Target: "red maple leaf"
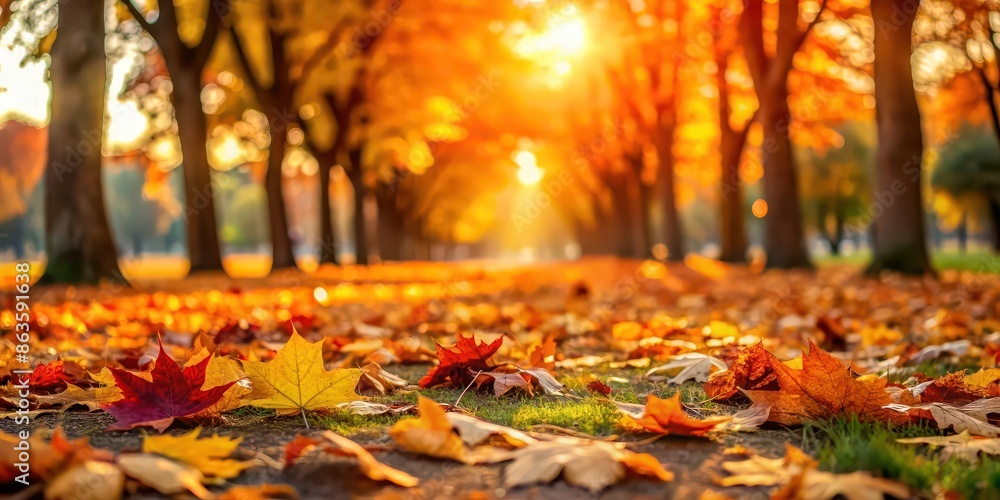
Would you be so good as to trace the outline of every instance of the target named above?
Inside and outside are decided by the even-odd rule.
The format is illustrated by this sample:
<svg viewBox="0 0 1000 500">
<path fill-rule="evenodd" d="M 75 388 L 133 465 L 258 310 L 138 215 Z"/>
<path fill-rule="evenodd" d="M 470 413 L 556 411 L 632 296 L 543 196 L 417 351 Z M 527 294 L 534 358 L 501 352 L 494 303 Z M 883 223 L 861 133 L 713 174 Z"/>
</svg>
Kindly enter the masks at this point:
<svg viewBox="0 0 1000 500">
<path fill-rule="evenodd" d="M 491 363 L 492 356 L 501 346 L 504 337 L 499 337 L 491 343 L 479 343 L 471 336 L 465 337 L 460 334 L 456 345 L 447 349 L 438 343 L 437 350 L 437 356 L 440 361 L 439 365 L 431 369 L 419 382 L 420 387 L 427 388 L 450 381 L 454 386 L 465 386 L 473 381 L 477 371 L 490 371 L 496 366 Z"/>
<path fill-rule="evenodd" d="M 58 360 L 35 367 L 29 378 L 29 384 L 33 392 L 47 393 L 54 392 L 66 388 L 68 382 L 77 385 L 84 385 L 85 370 L 78 364 L 74 362 L 66 362 Z"/>
<path fill-rule="evenodd" d="M 109 367 L 124 398 L 111 403 L 102 405 L 103 409 L 115 417 L 116 421 L 108 430 L 127 430 L 139 426 L 150 426 L 162 432 L 169 427 L 175 418 L 191 416 L 215 404 L 233 383 L 224 384 L 205 391 L 201 390 L 206 376 L 206 369 L 211 357 L 207 357 L 197 364 L 181 369 L 177 363 L 166 354 L 160 339 L 160 351 L 151 374 L 151 382 L 125 370 Z"/>
</svg>

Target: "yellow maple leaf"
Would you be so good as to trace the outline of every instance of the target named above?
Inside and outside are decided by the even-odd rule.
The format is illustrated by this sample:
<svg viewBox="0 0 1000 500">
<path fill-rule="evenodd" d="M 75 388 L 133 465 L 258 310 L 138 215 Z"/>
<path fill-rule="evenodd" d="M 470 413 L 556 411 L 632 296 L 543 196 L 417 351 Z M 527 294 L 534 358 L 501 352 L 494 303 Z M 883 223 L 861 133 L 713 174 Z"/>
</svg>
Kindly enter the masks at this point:
<svg viewBox="0 0 1000 500">
<path fill-rule="evenodd" d="M 214 417 L 247 404 L 246 398 L 252 391 L 250 380 L 240 367 L 239 362 L 226 356 L 212 356 L 207 365 L 205 380 L 201 389 L 206 390 L 232 383 L 220 399 L 215 404 L 199 413 L 199 416 L 208 417 Z M 185 366 L 193 366 L 210 356 L 213 352 L 205 348 L 192 356 L 187 362 Z"/>
<path fill-rule="evenodd" d="M 474 461 L 471 457 L 462 440 L 454 431 L 454 427 L 447 417 L 446 413 L 439 404 L 428 398 L 418 395 L 418 407 L 419 417 L 399 421 L 390 428 L 389 436 L 403 448 L 408 451 L 424 455 L 454 460 L 465 463 L 470 463 Z"/>
<path fill-rule="evenodd" d="M 239 445 L 243 438 L 233 438 L 226 436 L 213 435 L 209 437 L 200 438 L 201 427 L 199 427 L 190 432 L 176 436 L 170 435 L 148 435 L 144 437 L 142 449 L 143 453 L 153 453 L 180 461 L 197 469 L 205 476 L 226 479 L 234 478 L 239 475 L 241 471 L 252 466 L 254 462 L 248 461 L 240 461 L 229 458 Z"/>
<path fill-rule="evenodd" d="M 275 409 L 280 414 L 287 414 L 305 410 L 330 409 L 341 403 L 362 399 L 355 390 L 362 373 L 360 369 L 335 369 L 328 372 L 324 367 L 322 355 L 322 341 L 309 343 L 295 332 L 270 362 L 244 361 L 243 366 L 254 388 L 248 398 L 252 406 Z"/>
</svg>

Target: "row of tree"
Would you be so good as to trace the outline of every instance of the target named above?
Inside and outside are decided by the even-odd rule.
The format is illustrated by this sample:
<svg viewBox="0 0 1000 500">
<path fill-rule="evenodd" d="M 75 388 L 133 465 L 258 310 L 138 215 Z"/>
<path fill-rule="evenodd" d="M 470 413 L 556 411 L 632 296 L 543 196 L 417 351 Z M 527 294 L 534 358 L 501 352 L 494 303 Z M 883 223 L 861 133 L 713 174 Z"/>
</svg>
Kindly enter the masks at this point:
<svg viewBox="0 0 1000 500">
<path fill-rule="evenodd" d="M 530 137 L 539 159 L 549 150 L 570 176 L 557 208 L 579 223 L 578 238 L 586 252 L 646 256 L 655 243 L 663 243 L 674 258 L 686 249 L 681 224 L 679 170 L 703 170 L 705 150 L 694 145 L 709 135 L 721 168 L 711 178 L 719 194 L 722 259 L 744 262 L 748 243 L 743 186 L 752 170 L 762 175 L 763 197 L 768 204 L 764 244 L 771 267 L 808 267 L 794 138 L 820 135 L 808 126 L 814 122 L 838 123 L 859 109 L 831 104 L 845 94 L 874 98 L 878 137 L 871 214 L 875 258 L 870 269 L 929 272 L 922 203 L 923 138 L 911 64 L 914 44 L 939 36 L 938 30 L 913 29 L 916 18 L 929 15 L 918 0 L 830 1 L 728 1 L 583 2 L 557 6 L 422 0 L 162 2 L 146 12 L 126 0 L 109 12 L 90 2 L 59 1 L 59 30 L 51 49 L 53 94 L 46 189 L 46 227 L 50 280 L 89 281 L 120 275 L 104 208 L 100 169 L 100 133 L 105 111 L 105 19 L 113 16 L 117 30 L 141 29 L 137 36 L 151 36 L 171 82 L 174 126 L 183 155 L 184 209 L 191 271 L 222 270 L 208 137 L 220 118 L 206 111 L 202 92 L 224 71 L 235 74 L 266 119 L 269 139 L 264 179 L 274 269 L 295 266 L 282 173 L 294 131 L 319 165 L 320 261 L 336 263 L 341 245 L 334 236 L 330 183 L 332 169 L 342 165 L 354 189 L 353 229 L 358 264 L 368 262 L 370 233 L 378 233 L 383 258 L 405 258 L 400 248 L 415 248 L 413 240 L 475 241 L 489 225 L 488 195 L 501 177 L 510 176 L 510 154 L 526 148 L 516 137 Z M 561 28 L 580 19 L 588 22 L 590 41 L 610 40 L 588 60 L 519 45 L 532 30 L 567 35 Z M 945 11 L 965 14 L 948 32 L 947 42 L 958 46 L 992 29 L 987 4 L 953 0 Z M 992 58 L 969 56 L 982 79 L 1000 135 L 995 102 L 997 79 L 982 62 Z M 610 123 L 615 137 L 595 147 Z M 365 215 L 373 197 L 378 219 Z M 713 88 L 714 99 L 691 98 Z M 981 50 L 995 50 L 991 36 Z M 366 226 L 377 219 L 377 232 Z"/>
</svg>

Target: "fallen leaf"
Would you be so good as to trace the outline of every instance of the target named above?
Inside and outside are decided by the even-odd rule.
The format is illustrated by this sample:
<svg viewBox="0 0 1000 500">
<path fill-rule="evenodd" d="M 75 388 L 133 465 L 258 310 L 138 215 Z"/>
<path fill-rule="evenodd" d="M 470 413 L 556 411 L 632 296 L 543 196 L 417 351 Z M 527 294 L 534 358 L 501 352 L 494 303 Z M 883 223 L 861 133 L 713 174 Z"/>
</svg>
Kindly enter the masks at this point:
<svg viewBox="0 0 1000 500">
<path fill-rule="evenodd" d="M 418 484 L 419 480 L 404 472 L 388 466 L 380 462 L 365 449 L 353 441 L 330 431 L 323 431 L 317 438 L 298 436 L 286 447 L 285 461 L 286 467 L 290 466 L 298 456 L 302 454 L 311 446 L 317 447 L 327 453 L 355 457 L 362 472 L 367 477 L 375 481 L 387 481 L 403 487 L 412 487 Z"/>
<path fill-rule="evenodd" d="M 112 430 L 127 430 L 139 426 L 150 426 L 161 432 L 171 425 L 175 418 L 192 416 L 217 403 L 233 383 L 220 385 L 207 390 L 201 389 L 205 381 L 206 369 L 211 358 L 207 357 L 197 364 L 189 366 L 182 370 L 174 360 L 164 353 L 161 342 L 159 355 L 148 380 L 122 369 L 110 368 L 123 398 L 110 403 L 104 404 L 102 408 L 116 418 L 116 422 L 107 429 Z"/>
<path fill-rule="evenodd" d="M 645 375 L 646 379 L 657 372 L 674 370 L 679 368 L 683 369 L 677 375 L 667 380 L 667 384 L 681 384 L 689 380 L 694 380 L 698 382 L 706 382 L 708 379 L 713 367 L 720 371 L 724 371 L 728 370 L 727 365 L 722 360 L 700 353 L 688 353 L 673 357 L 671 361 L 666 364 L 650 369 Z"/>
<path fill-rule="evenodd" d="M 116 500 L 121 499 L 126 475 L 116 464 L 100 461 L 88 460 L 63 472 L 45 485 L 45 498 L 60 498 L 76 500 Z"/>
<path fill-rule="evenodd" d="M 770 405 L 757 403 L 737 412 L 732 415 L 730 420 L 720 424 L 712 431 L 727 432 L 746 432 L 755 431 L 768 420 L 771 408 Z"/>
<path fill-rule="evenodd" d="M 946 436 L 931 436 L 911 438 L 900 438 L 895 441 L 904 444 L 923 444 L 941 448 L 941 460 L 956 459 L 974 463 L 979 461 L 979 455 L 1000 455 L 1000 438 L 991 438 L 973 437 L 968 431 L 964 431 L 959 434 Z"/>
<path fill-rule="evenodd" d="M 561 438 L 557 440 L 539 442 L 512 452 L 512 462 L 505 467 L 503 474 L 504 486 L 508 488 L 533 484 L 548 484 L 561 475 L 567 483 L 595 492 L 617 483 L 629 472 L 645 477 L 662 481 L 671 481 L 674 475 L 668 471 L 651 455 L 632 452 L 605 442 Z"/>
<path fill-rule="evenodd" d="M 56 427 L 50 439 L 47 443 L 42 434 L 36 432 L 23 441 L 20 436 L 10 435 L 0 432 L 0 480 L 0 484 L 12 483 L 15 478 L 29 472 L 31 477 L 46 480 L 51 480 L 68 469 L 88 461 L 110 461 L 114 458 L 109 451 L 92 448 L 87 437 L 73 440 L 67 439 L 61 427 Z M 25 451 L 29 452 L 28 470 L 23 469 L 20 454 Z"/>
<path fill-rule="evenodd" d="M 555 357 L 556 343 L 552 337 L 547 337 L 541 344 L 537 345 L 530 351 L 529 358 L 529 362 L 532 367 L 544 368 L 554 373 L 555 368 Z"/>
<path fill-rule="evenodd" d="M 370 388 L 370 392 L 384 395 L 392 392 L 396 389 L 402 388 L 408 385 L 407 381 L 385 370 L 377 362 L 367 362 L 361 369 L 362 373 L 360 381 L 360 387 L 366 388 Z M 368 393 L 363 389 L 359 389 L 364 393 Z"/>
<path fill-rule="evenodd" d="M 299 496 L 295 489 L 288 485 L 278 484 L 261 484 L 250 486 L 234 486 L 217 497 L 218 500 L 298 500 Z"/>
<path fill-rule="evenodd" d="M 957 432 L 967 431 L 972 434 L 978 436 L 997 437 L 1000 433 L 1000 427 L 990 424 L 987 420 L 986 414 L 1000 412 L 1000 398 L 992 398 L 981 402 L 976 402 L 961 406 L 956 406 L 945 403 L 930 403 L 911 406 L 893 403 L 885 406 L 886 409 L 935 421 L 940 429 L 952 428 Z"/>
<path fill-rule="evenodd" d="M 389 436 L 406 451 L 423 455 L 454 460 L 459 462 L 470 463 L 474 461 L 462 440 L 454 431 L 454 427 L 439 404 L 428 398 L 418 395 L 418 417 L 398 421 L 388 431 Z"/>
<path fill-rule="evenodd" d="M 635 418 L 635 423 L 647 431 L 659 434 L 691 436 L 703 436 L 725 422 L 732 420 L 730 416 L 711 417 L 704 420 L 697 420 L 690 417 L 685 413 L 680 402 L 680 393 L 676 392 L 671 398 L 665 400 L 658 398 L 654 395 L 649 395 L 643 414 L 640 418 Z"/>
<path fill-rule="evenodd" d="M 499 337 L 491 343 L 479 343 L 472 336 L 466 337 L 460 334 L 455 346 L 446 348 L 438 344 L 437 349 L 437 354 L 440 364 L 430 369 L 428 373 L 418 382 L 421 388 L 427 388 L 449 382 L 456 386 L 463 387 L 471 384 L 477 371 L 491 371 L 494 366 L 491 361 L 492 357 L 501 346 L 503 341 L 503 336 Z"/>
<path fill-rule="evenodd" d="M 242 369 L 239 362 L 226 356 L 212 356 L 212 350 L 204 349 L 191 357 L 187 365 L 196 364 L 206 357 L 210 358 L 206 371 L 205 381 L 201 390 L 208 390 L 224 385 L 231 384 L 229 388 L 217 402 L 199 413 L 199 417 L 216 417 L 228 411 L 244 406 L 247 402 L 246 398 L 252 391 L 252 381 Z"/>
<path fill-rule="evenodd" d="M 175 495 L 188 491 L 200 499 L 207 499 L 212 498 L 211 494 L 202 484 L 204 476 L 195 468 L 158 455 L 141 453 L 135 454 L 125 454 L 118 457 L 117 463 L 127 475 L 165 495 Z"/>
<path fill-rule="evenodd" d="M 415 409 L 417 405 L 409 404 L 401 404 L 387 405 L 378 403 L 374 403 L 366 401 L 352 401 L 337 405 L 337 409 L 342 409 L 358 415 L 369 415 L 398 414 L 408 412 Z"/>
<path fill-rule="evenodd" d="M 209 437 L 200 438 L 201 427 L 188 433 L 175 436 L 170 435 L 148 436 L 143 437 L 142 452 L 158 454 L 181 462 L 196 468 L 205 476 L 226 479 L 234 478 L 244 470 L 254 465 L 252 461 L 240 461 L 227 458 L 238 448 L 242 439 L 216 435 Z"/>
<path fill-rule="evenodd" d="M 887 383 L 886 379 L 871 375 L 855 378 L 848 367 L 838 359 L 821 349 L 810 341 L 808 352 L 802 356 L 802 370 L 797 370 L 777 361 L 769 352 L 765 355 L 778 390 L 749 390 L 745 392 L 753 402 L 771 405 L 769 421 L 787 425 L 796 425 L 805 421 L 819 420 L 842 415 L 856 415 L 865 420 L 890 420 L 901 417 L 884 408 L 894 400 L 886 389 Z"/>
<path fill-rule="evenodd" d="M 523 376 L 519 373 L 505 373 L 485 372 L 480 375 L 493 378 L 493 386 L 494 394 L 499 397 L 516 388 L 522 389 L 530 395 L 533 394 L 532 388 L 530 382 Z"/>
<path fill-rule="evenodd" d="M 472 416 L 451 412 L 444 415 L 458 433 L 462 441 L 470 447 L 476 447 L 492 436 L 498 436 L 503 439 L 506 444 L 513 448 L 517 448 L 536 443 L 536 439 L 518 430 L 489 422 Z"/>
<path fill-rule="evenodd" d="M 759 343 L 739 351 L 736 358 L 730 370 L 716 372 L 710 375 L 703 389 L 709 397 L 716 400 L 727 400 L 740 393 L 740 389 L 749 390 L 777 390 L 778 388 L 774 366 L 781 363 Z"/>
<path fill-rule="evenodd" d="M 309 343 L 294 331 L 287 343 L 280 349 L 272 360 L 267 362 L 253 361 L 244 361 L 243 366 L 253 385 L 253 391 L 248 397 L 252 406 L 275 409 L 280 414 L 288 414 L 306 410 L 331 409 L 344 402 L 362 399 L 354 392 L 362 373 L 360 369 L 338 369 L 327 371 L 324 366 L 322 355 L 322 341 Z"/>
<path fill-rule="evenodd" d="M 597 394 L 604 396 L 609 396 L 612 391 L 611 387 L 599 380 L 595 379 L 587 384 L 586 389 L 592 393 Z"/>
<path fill-rule="evenodd" d="M 564 387 L 551 373 L 550 371 L 544 368 L 535 367 L 521 370 L 521 373 L 527 373 L 535 378 L 535 379 L 546 394 L 551 395 L 562 396 Z"/>
<path fill-rule="evenodd" d="M 904 484 L 889 480 L 875 477 L 863 472 L 856 472 L 845 474 L 837 474 L 816 470 L 817 463 L 797 448 L 787 444 L 786 456 L 782 458 L 770 459 L 756 455 L 750 456 L 747 460 L 723 462 L 722 467 L 730 475 L 716 480 L 722 486 L 781 486 L 771 498 L 814 500 L 826 500 L 841 497 L 851 500 L 880 500 L 889 495 L 899 498 L 908 498 L 910 494 L 909 488 Z"/>
</svg>

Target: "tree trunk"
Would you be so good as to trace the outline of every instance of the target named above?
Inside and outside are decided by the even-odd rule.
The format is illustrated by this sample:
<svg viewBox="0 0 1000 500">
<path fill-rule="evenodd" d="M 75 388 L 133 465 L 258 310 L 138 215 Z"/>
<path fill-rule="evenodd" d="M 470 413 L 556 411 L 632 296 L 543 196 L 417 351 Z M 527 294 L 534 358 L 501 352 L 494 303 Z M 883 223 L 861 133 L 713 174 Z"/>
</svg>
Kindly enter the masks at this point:
<svg viewBox="0 0 1000 500">
<path fill-rule="evenodd" d="M 845 238 L 846 215 L 844 205 L 845 200 L 839 193 L 835 195 L 834 208 L 834 238 L 831 244 L 831 252 L 835 255 L 841 255 L 841 247 Z"/>
<path fill-rule="evenodd" d="M 647 184 L 640 179 L 637 185 L 639 194 L 638 200 L 642 229 L 642 246 L 644 257 L 651 255 L 653 246 L 659 243 L 655 229 L 653 226 L 651 214 L 656 206 L 656 186 Z"/>
<path fill-rule="evenodd" d="M 623 172 L 611 175 L 613 180 L 611 186 L 613 212 L 615 217 L 615 222 L 617 237 L 615 252 L 620 258 L 634 258 L 638 256 L 644 256 L 644 252 L 635 245 L 637 220 L 633 207 L 634 195 L 631 185 L 631 171 L 627 168 Z"/>
<path fill-rule="evenodd" d="M 740 173 L 740 161 L 746 141 L 747 132 L 752 122 L 748 122 L 741 130 L 734 130 L 730 124 L 731 103 L 728 83 L 725 76 L 728 68 L 729 52 L 717 46 L 715 56 L 717 66 L 716 81 L 719 92 L 720 154 L 721 158 L 720 206 L 720 261 L 745 264 L 748 241 L 743 205 L 742 179 Z"/>
<path fill-rule="evenodd" d="M 183 157 L 183 169 L 185 181 L 185 203 L 190 272 L 222 270 L 221 252 L 216 222 L 216 212 L 206 143 L 207 139 L 207 123 L 202 109 L 201 96 L 202 87 L 200 69 L 185 65 L 176 64 L 169 69 L 173 86 L 173 102 Z"/>
<path fill-rule="evenodd" d="M 280 120 L 276 119 L 272 111 L 270 129 L 271 140 L 269 148 L 267 170 L 265 176 L 265 189 L 267 197 L 267 204 L 273 260 L 272 265 L 272 272 L 284 269 L 296 267 L 285 204 L 282 190 L 283 182 L 282 165 L 287 139 L 287 125 L 283 125 Z"/>
<path fill-rule="evenodd" d="M 318 172 L 319 182 L 319 207 L 320 213 L 319 221 L 320 227 L 319 236 L 318 259 L 320 263 L 327 263 L 338 265 L 339 245 L 336 240 L 330 190 L 331 171 L 334 163 L 333 155 L 316 153 L 317 159 L 320 164 Z"/>
<path fill-rule="evenodd" d="M 926 247 L 922 199 L 921 177 L 923 146 L 920 116 L 912 80 L 911 55 L 911 31 L 919 2 L 908 0 L 882 0 L 871 3 L 872 15 L 876 27 L 874 72 L 878 142 L 876 158 L 877 177 L 875 199 L 882 213 L 874 215 L 878 235 L 871 264 L 867 272 L 874 274 L 884 270 L 891 270 L 911 274 L 924 274 L 932 271 Z"/>
<path fill-rule="evenodd" d="M 378 210 L 377 224 L 378 236 L 378 253 L 382 261 L 399 261 L 402 254 L 401 249 L 403 237 L 403 219 L 400 210 L 396 205 L 395 192 L 388 186 L 383 185 L 376 189 L 376 199 Z"/>
<path fill-rule="evenodd" d="M 101 150 L 105 112 L 106 73 L 104 3 L 64 0 L 59 2 L 59 30 L 50 54 L 51 62 L 52 97 L 48 147 L 48 164 L 45 176 L 45 223 L 47 262 L 43 281 L 68 283 L 83 282 L 95 283 L 103 279 L 124 282 L 116 257 L 116 249 L 108 222 L 103 194 L 101 170 L 102 158 Z"/>
<path fill-rule="evenodd" d="M 1000 253 L 1000 199 L 998 199 L 998 195 L 993 195 L 988 198 L 989 212 L 990 210 L 993 242 L 993 248 L 996 253 Z"/>
<path fill-rule="evenodd" d="M 349 176 L 354 190 L 354 228 L 356 264 L 363 265 L 369 265 L 369 256 L 367 226 L 367 220 L 365 208 L 365 202 L 367 191 L 363 178 L 362 151 L 360 147 L 354 147 L 349 153 L 351 167 Z"/>
<path fill-rule="evenodd" d="M 637 195 L 636 201 L 637 205 L 637 223 L 640 229 L 638 236 L 642 239 L 638 247 L 643 258 L 648 257 L 657 241 L 656 234 L 652 224 L 652 214 L 655 202 L 655 196 L 656 186 L 645 183 L 642 178 L 644 167 L 643 156 L 641 151 L 637 153 L 629 154 L 627 159 L 632 170 L 630 175 L 635 178 L 635 183 Z"/>
<path fill-rule="evenodd" d="M 722 175 L 722 185 L 720 191 L 720 212 L 721 250 L 720 261 L 736 263 L 745 263 L 748 241 L 743 204 L 742 182 L 739 169 L 740 159 L 745 142 L 745 134 L 740 134 L 736 137 L 724 138 L 721 145 Z"/>
<path fill-rule="evenodd" d="M 963 254 L 967 253 L 968 235 L 968 216 L 967 212 L 963 211 L 961 219 L 955 231 L 956 238 L 958 243 L 959 252 Z"/>
<path fill-rule="evenodd" d="M 683 260 L 685 253 L 683 237 L 683 229 L 677 205 L 675 163 L 673 154 L 674 136 L 676 117 L 676 101 L 671 107 L 670 116 L 660 118 L 659 131 L 659 140 L 657 144 L 657 152 L 659 167 L 657 174 L 657 180 L 661 186 L 660 193 L 664 218 L 664 238 L 668 253 L 668 260 L 675 261 Z M 646 244 L 651 247 L 651 242 Z M 674 92 L 676 92 L 676 82 Z"/>
<path fill-rule="evenodd" d="M 287 144 L 288 125 L 296 120 L 298 114 L 294 112 L 294 86 L 290 78 L 286 53 L 286 36 L 276 29 L 272 29 L 269 36 L 273 79 L 271 87 L 265 90 L 258 84 L 259 92 L 258 99 L 264 108 L 264 112 L 269 118 L 269 130 L 270 140 L 267 170 L 265 177 L 265 188 L 267 196 L 269 223 L 273 257 L 272 271 L 296 267 L 293 244 L 290 234 L 287 211 L 283 194 L 283 182 L 282 165 Z M 271 8 L 276 7 L 272 1 Z"/>
<path fill-rule="evenodd" d="M 767 268 L 798 268 L 811 266 L 806 250 L 799 196 L 798 178 L 789 133 L 791 118 L 788 106 L 787 79 L 783 79 L 758 92 L 762 97 L 759 117 L 763 132 L 761 152 L 764 171 L 763 182 L 764 197 L 768 204 L 768 212 L 765 218 L 765 248 L 767 255 Z"/>
</svg>

